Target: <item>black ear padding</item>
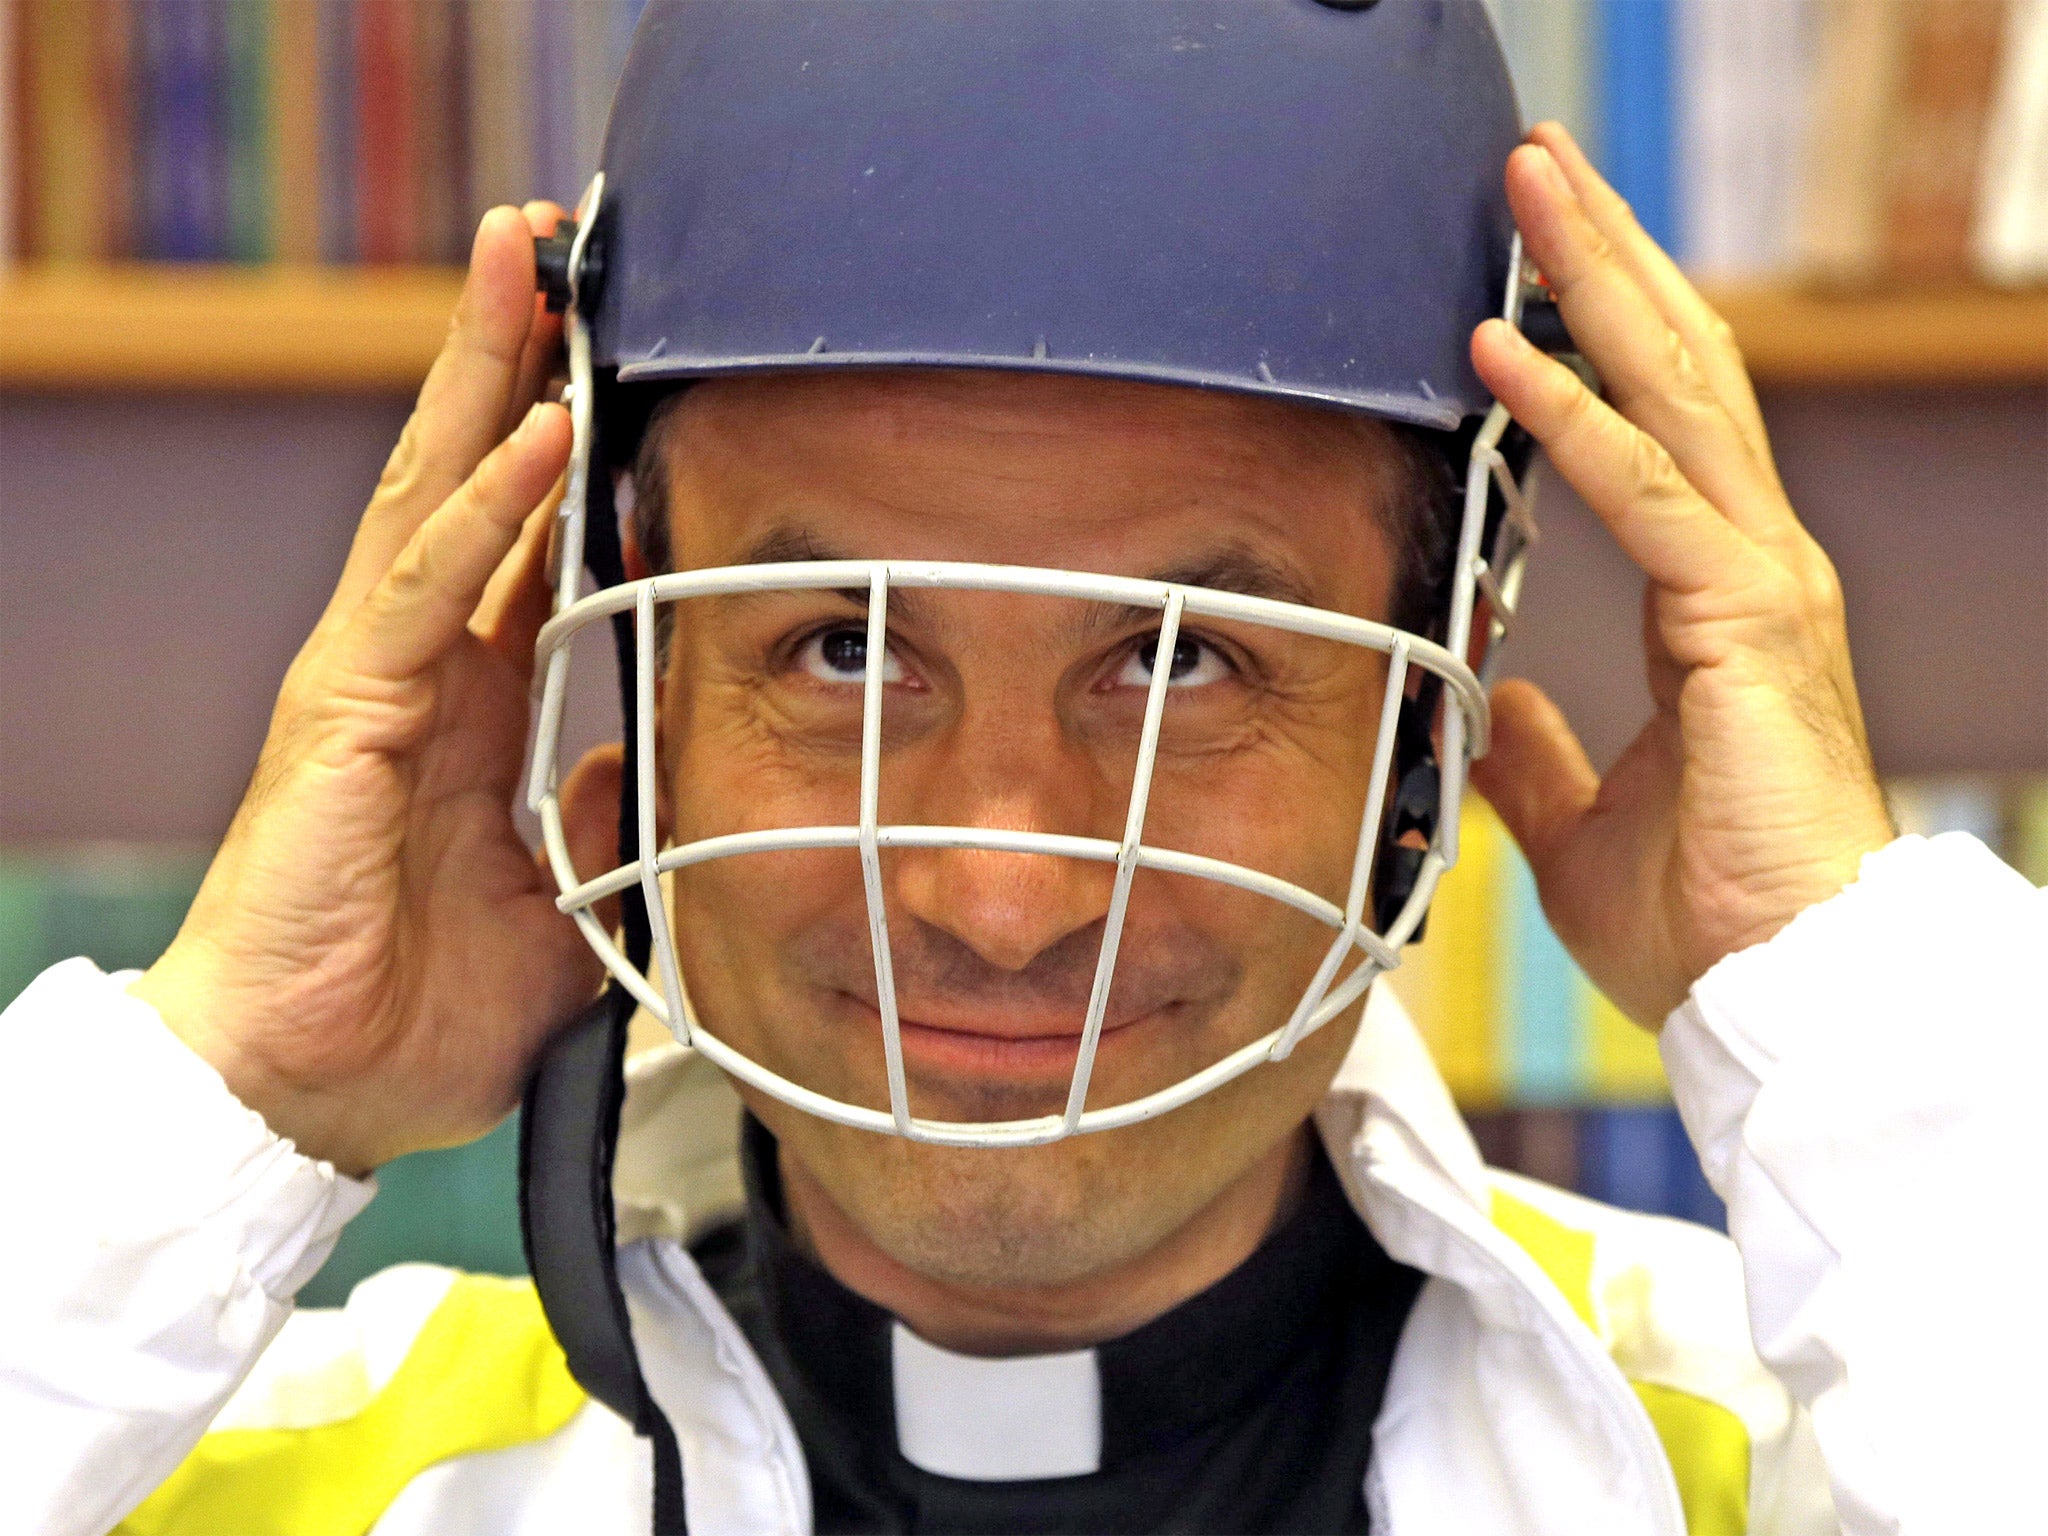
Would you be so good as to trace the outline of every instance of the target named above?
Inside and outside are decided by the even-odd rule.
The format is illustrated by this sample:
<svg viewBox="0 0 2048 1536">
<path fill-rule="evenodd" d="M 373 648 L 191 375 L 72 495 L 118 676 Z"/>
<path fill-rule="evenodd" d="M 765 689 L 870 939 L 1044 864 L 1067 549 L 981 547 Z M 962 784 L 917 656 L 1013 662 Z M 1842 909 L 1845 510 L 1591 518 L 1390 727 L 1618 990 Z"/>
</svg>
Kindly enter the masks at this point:
<svg viewBox="0 0 2048 1536">
<path fill-rule="evenodd" d="M 1374 927 L 1381 935 L 1387 933 L 1413 891 L 1440 820 L 1442 775 L 1432 732 L 1438 707 L 1446 695 L 1439 682 L 1425 673 L 1413 697 L 1404 700 L 1399 709 L 1386 812 L 1374 861 L 1373 901 Z M 1480 546 L 1481 555 L 1491 563 L 1509 551 L 1505 539 L 1507 503 L 1497 484 L 1490 483 Z M 1521 483 L 1533 456 L 1534 441 L 1518 426 L 1510 425 L 1498 447 L 1509 473 Z M 1439 572 L 1430 611 L 1435 615 L 1428 638 L 1443 641 L 1455 575 L 1455 551 Z M 1479 424 L 1475 420 L 1452 435 L 1447 456 L 1453 464 L 1467 464 Z M 1428 927 L 1426 913 L 1409 942 L 1421 942 Z M 1483 610 L 1475 611 L 1475 630 L 1486 621 Z"/>
<path fill-rule="evenodd" d="M 544 1048 L 527 1087 L 520 1126 L 520 1214 L 524 1250 L 539 1300 L 576 1382 L 650 1441 L 653 1465 L 653 1536 L 686 1536 L 683 1470 L 677 1438 L 645 1383 L 618 1274 L 612 1176 L 624 1092 L 623 1057 L 635 1000 L 616 980 Z M 603 449 L 604 381 L 594 379 L 593 428 L 585 521 L 585 563 L 601 589 L 626 582 L 610 472 Z M 637 650 L 630 611 L 612 619 L 626 760 L 619 817 L 619 857 L 623 864 L 637 855 L 636 686 Z M 645 973 L 652 948 L 649 914 L 637 886 L 621 894 L 623 948 L 629 961 Z"/>
<path fill-rule="evenodd" d="M 1388 808 L 1381 831 L 1373 884 L 1374 928 L 1381 934 L 1388 932 L 1413 892 L 1440 816 L 1441 774 L 1431 731 L 1434 708 L 1421 697 L 1404 698 L 1398 712 Z M 1414 932 L 1411 943 L 1423 938 L 1427 916 Z"/>
</svg>

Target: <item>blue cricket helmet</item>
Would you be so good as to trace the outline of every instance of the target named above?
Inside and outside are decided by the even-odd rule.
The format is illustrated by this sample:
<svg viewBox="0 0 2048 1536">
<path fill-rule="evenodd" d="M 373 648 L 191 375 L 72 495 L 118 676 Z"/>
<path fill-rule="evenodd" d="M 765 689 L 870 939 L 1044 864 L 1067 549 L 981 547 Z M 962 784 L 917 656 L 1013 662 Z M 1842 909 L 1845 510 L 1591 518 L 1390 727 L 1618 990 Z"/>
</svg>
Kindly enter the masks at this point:
<svg viewBox="0 0 2048 1536">
<path fill-rule="evenodd" d="M 605 144 L 604 284 L 592 317 L 595 367 L 625 385 L 776 368 L 935 366 L 1044 370 L 1240 390 L 1344 407 L 1423 427 L 1455 430 L 1491 403 L 1468 362 L 1472 327 L 1501 311 L 1513 233 L 1500 175 L 1521 130 L 1510 79 L 1482 0 L 1392 0 L 1363 6 L 1284 0 L 650 0 L 617 90 Z"/>
</svg>

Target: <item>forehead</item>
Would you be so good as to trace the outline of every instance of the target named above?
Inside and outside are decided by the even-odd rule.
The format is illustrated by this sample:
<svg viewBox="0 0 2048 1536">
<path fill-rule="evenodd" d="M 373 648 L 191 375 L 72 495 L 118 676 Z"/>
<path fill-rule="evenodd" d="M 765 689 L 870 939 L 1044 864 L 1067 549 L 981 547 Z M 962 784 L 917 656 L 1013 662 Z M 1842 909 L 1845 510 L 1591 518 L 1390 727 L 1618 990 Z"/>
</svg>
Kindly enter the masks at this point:
<svg viewBox="0 0 2048 1536">
<path fill-rule="evenodd" d="M 854 556 L 953 559 L 1119 570 L 1182 553 L 1191 542 L 1228 543 L 1332 578 L 1332 563 L 1383 576 L 1387 561 L 1381 516 L 1403 489 L 1398 446 L 1387 427 L 1368 418 L 1253 396 L 1120 381 L 985 371 L 901 370 L 720 379 L 694 386 L 655 418 L 678 566 L 726 563 L 768 539 L 795 534 Z M 1324 591 L 1334 606 L 1353 607 L 1362 591 Z"/>
</svg>

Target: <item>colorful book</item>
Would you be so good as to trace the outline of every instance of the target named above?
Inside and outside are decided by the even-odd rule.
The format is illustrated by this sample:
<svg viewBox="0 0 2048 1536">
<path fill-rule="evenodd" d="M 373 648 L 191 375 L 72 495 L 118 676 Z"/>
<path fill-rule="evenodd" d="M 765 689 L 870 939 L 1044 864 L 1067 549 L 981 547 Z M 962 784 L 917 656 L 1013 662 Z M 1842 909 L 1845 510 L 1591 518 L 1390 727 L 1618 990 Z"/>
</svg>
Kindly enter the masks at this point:
<svg viewBox="0 0 2048 1536">
<path fill-rule="evenodd" d="M 316 0 L 273 0 L 269 17 L 269 67 L 265 83 L 273 149 L 269 162 L 271 227 L 268 239 L 275 260 L 297 264 L 315 263 L 321 258 L 320 197 L 321 182 L 323 83 L 321 65 L 321 8 Z"/>
<path fill-rule="evenodd" d="M 1884 268 L 1890 278 L 1912 282 L 1965 280 L 1970 273 L 1972 224 L 1989 114 L 1998 72 L 2004 5 L 1984 0 L 1961 2 L 1909 6 L 1904 25 L 1905 62 L 1895 108 L 1885 193 Z"/>
<path fill-rule="evenodd" d="M 227 137 L 224 104 L 225 69 L 224 0 L 158 0 L 137 10 L 137 66 L 139 84 L 136 146 L 137 254 L 158 260 L 210 260 L 225 254 L 227 225 Z"/>
<path fill-rule="evenodd" d="M 18 21 L 18 0 L 0 0 L 0 271 L 21 255 L 19 205 L 21 194 L 22 153 L 26 137 L 20 130 L 19 117 L 22 110 L 21 52 Z"/>
<path fill-rule="evenodd" d="M 1688 264 L 1696 272 L 1715 279 L 1752 279 L 1782 270 L 1789 264 L 1814 59 L 1813 0 L 1674 0 L 1673 19 L 1678 208 Z"/>
<path fill-rule="evenodd" d="M 31 0 L 22 11 L 28 54 L 28 120 L 39 147 L 31 168 L 33 214 L 29 224 L 29 255 L 45 261 L 93 261 L 106 256 L 103 210 L 106 202 L 104 124 L 96 109 L 95 6 L 82 0 Z"/>
<path fill-rule="evenodd" d="M 356 21 L 357 143 L 355 198 L 360 260 L 376 265 L 415 261 L 418 248 L 419 150 L 413 114 L 413 7 L 408 0 L 360 0 Z"/>
<path fill-rule="evenodd" d="M 1802 157 L 1800 205 L 1794 242 L 1798 265 L 1814 276 L 1834 283 L 1861 284 L 1875 280 L 1885 259 L 1885 222 L 1888 146 L 1904 62 L 1905 0 L 1823 0 L 1808 130 Z"/>
<path fill-rule="evenodd" d="M 1589 1109 L 1581 1114 L 1576 1187 L 1590 1197 L 1627 1209 L 1674 1217 L 1725 1230 L 1726 1209 L 1708 1185 L 1680 1119 L 1668 1104 Z"/>
<path fill-rule="evenodd" d="M 270 94 L 266 84 L 272 73 L 271 0 L 226 0 L 223 19 L 224 119 L 226 174 L 226 228 L 223 255 L 236 262 L 257 263 L 274 259 L 272 216 L 275 144 Z"/>
<path fill-rule="evenodd" d="M 322 260 L 343 265 L 360 260 L 362 248 L 357 199 L 360 101 L 357 56 L 358 33 L 356 0 L 316 0 L 320 114 L 319 242 Z"/>
<path fill-rule="evenodd" d="M 1990 106 L 1975 206 L 1971 261 L 1976 275 L 1987 281 L 2009 285 L 2048 282 L 2048 0 L 2007 0 L 1999 69 Z"/>
<path fill-rule="evenodd" d="M 1601 126 L 1599 140 L 1604 174 L 1631 206 L 1645 229 L 1667 250 L 1682 257 L 1684 250 L 1675 186 L 1671 0 L 1601 0 L 1595 9 Z"/>
<path fill-rule="evenodd" d="M 500 0 L 496 3 L 473 5 L 467 10 L 467 55 L 472 73 L 468 105 L 470 223 L 488 208 L 505 204 L 520 205 L 535 195 L 534 142 L 525 105 L 532 99 L 534 71 L 533 0 Z"/>
<path fill-rule="evenodd" d="M 119 259 L 131 255 L 137 246 L 136 149 L 136 30 L 138 25 L 133 0 L 91 0 L 95 8 L 95 109 L 100 119 L 99 231 L 102 259 Z"/>
<path fill-rule="evenodd" d="M 461 10 L 443 0 L 416 0 L 412 24 L 412 117 L 416 146 L 416 198 L 413 261 L 455 263 L 466 258 L 470 195 L 466 184 L 469 171 L 466 49 L 467 31 Z"/>
</svg>

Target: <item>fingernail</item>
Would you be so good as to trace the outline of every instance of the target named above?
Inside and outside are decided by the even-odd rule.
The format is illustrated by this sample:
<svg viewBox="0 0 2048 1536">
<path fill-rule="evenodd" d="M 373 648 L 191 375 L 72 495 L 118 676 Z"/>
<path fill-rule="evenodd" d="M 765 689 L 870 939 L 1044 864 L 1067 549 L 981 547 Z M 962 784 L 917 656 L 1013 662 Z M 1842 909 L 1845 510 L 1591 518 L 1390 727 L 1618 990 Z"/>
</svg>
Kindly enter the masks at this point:
<svg viewBox="0 0 2048 1536">
<path fill-rule="evenodd" d="M 523 442 L 530 438 L 545 408 L 543 403 L 534 403 L 527 411 L 512 435 L 514 441 Z"/>
</svg>

